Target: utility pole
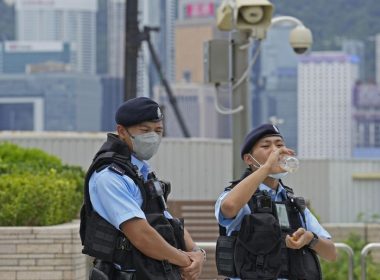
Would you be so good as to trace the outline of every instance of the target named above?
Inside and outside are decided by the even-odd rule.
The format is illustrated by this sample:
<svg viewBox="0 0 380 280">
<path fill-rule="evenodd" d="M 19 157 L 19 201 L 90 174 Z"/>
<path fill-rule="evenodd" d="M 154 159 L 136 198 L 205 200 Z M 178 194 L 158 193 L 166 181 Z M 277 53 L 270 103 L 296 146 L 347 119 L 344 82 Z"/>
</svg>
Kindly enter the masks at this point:
<svg viewBox="0 0 380 280">
<path fill-rule="evenodd" d="M 190 133 L 186 126 L 184 119 L 178 107 L 177 101 L 168 82 L 165 77 L 157 54 L 150 39 L 150 32 L 153 31 L 158 32 L 160 28 L 154 28 L 145 26 L 142 32 L 139 30 L 138 21 L 138 0 L 126 0 L 126 21 L 125 44 L 125 65 L 124 67 L 125 71 L 124 75 L 125 79 L 125 84 L 124 101 L 137 97 L 137 71 L 138 53 L 142 42 L 146 41 L 155 66 L 161 81 L 169 98 L 169 101 L 172 107 L 177 120 L 184 136 L 187 138 L 191 137 Z"/>
<path fill-rule="evenodd" d="M 139 30 L 138 25 L 138 0 L 126 0 L 126 8 L 125 13 L 126 21 L 125 44 L 125 55 L 124 74 L 125 80 L 124 97 L 124 101 L 137 97 L 137 68 L 138 54 L 141 43 Z"/>
<path fill-rule="evenodd" d="M 231 36 L 232 40 L 231 43 L 233 59 L 232 64 L 233 83 L 232 100 L 232 107 L 235 108 L 243 104 L 243 110 L 233 115 L 233 173 L 234 179 L 239 178 L 245 167 L 240 155 L 240 147 L 244 140 L 245 135 L 251 127 L 251 98 L 248 90 L 249 84 L 248 79 L 244 79 L 239 85 L 235 86 L 241 76 L 242 77 L 248 66 L 248 54 L 249 48 L 243 47 L 248 45 L 250 34 L 251 33 L 242 31 L 233 31 Z"/>
</svg>

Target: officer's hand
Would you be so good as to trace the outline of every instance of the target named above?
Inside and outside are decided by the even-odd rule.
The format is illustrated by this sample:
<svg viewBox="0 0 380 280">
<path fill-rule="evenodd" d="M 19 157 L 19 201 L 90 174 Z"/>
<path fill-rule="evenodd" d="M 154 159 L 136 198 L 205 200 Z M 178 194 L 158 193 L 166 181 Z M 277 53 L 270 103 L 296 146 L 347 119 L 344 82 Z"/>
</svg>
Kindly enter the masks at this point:
<svg viewBox="0 0 380 280">
<path fill-rule="evenodd" d="M 294 155 L 295 153 L 294 151 L 286 147 L 280 147 L 282 148 L 275 149 L 270 153 L 264 165 L 265 165 L 268 167 L 269 173 L 280 173 L 285 171 L 278 164 L 281 157 L 281 156 L 286 155 Z"/>
<path fill-rule="evenodd" d="M 196 251 L 198 252 L 185 252 L 190 258 L 192 261 L 191 265 L 187 267 L 181 268 L 181 270 L 182 278 L 186 280 L 194 280 L 199 279 L 199 278 L 201 274 L 204 260 L 204 256 L 202 252 L 200 251 Z"/>
<path fill-rule="evenodd" d="M 311 232 L 307 231 L 303 228 L 299 228 L 298 230 L 294 232 L 291 236 L 289 235 L 287 235 L 285 240 L 286 244 L 287 247 L 293 249 L 299 249 L 310 243 L 313 237 L 313 235 Z"/>
</svg>

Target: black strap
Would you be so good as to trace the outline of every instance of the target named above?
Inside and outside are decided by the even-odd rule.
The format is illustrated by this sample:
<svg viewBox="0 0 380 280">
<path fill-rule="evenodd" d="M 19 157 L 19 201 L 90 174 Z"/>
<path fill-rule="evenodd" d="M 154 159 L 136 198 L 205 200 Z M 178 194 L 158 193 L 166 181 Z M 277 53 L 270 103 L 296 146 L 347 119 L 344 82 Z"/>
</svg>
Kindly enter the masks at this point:
<svg viewBox="0 0 380 280">
<path fill-rule="evenodd" d="M 97 155 L 97 156 L 87 172 L 85 180 L 84 201 L 87 213 L 90 213 L 93 209 L 90 199 L 89 190 L 89 181 L 93 173 L 97 171 L 101 170 L 109 166 L 111 167 L 111 170 L 121 175 L 124 174 L 128 176 L 134 180 L 139 187 L 143 197 L 143 201 L 142 210 L 146 209 L 146 195 L 142 185 L 141 179 L 137 171 L 128 158 L 124 156 L 120 155 L 115 152 L 104 152 L 102 153 Z"/>
</svg>

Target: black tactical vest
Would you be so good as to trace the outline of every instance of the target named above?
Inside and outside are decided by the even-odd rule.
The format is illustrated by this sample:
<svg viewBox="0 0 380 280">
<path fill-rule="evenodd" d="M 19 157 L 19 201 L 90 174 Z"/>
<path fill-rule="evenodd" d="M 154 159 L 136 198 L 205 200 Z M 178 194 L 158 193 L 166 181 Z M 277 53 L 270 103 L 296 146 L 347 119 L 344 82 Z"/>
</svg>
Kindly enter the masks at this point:
<svg viewBox="0 0 380 280">
<path fill-rule="evenodd" d="M 251 210 L 251 214 L 244 216 L 240 230 L 235 232 L 230 236 L 226 236 L 225 228 L 220 226 L 220 237 L 218 238 L 216 250 L 216 260 L 218 273 L 230 277 L 237 277 L 243 279 L 271 279 L 284 278 L 294 280 L 299 279 L 314 280 L 318 280 L 322 279 L 321 271 L 318 259 L 314 251 L 310 249 L 306 246 L 298 250 L 290 249 L 285 246 L 285 236 L 292 233 L 303 226 L 302 221 L 306 224 L 304 213 L 305 206 L 304 199 L 299 197 L 295 197 L 291 188 L 283 185 L 280 181 L 286 192 L 286 196 L 282 202 L 273 202 L 268 192 L 257 190 L 248 203 Z M 240 180 L 234 182 L 227 190 L 233 188 Z M 243 178 L 249 175 L 251 171 L 247 170 Z"/>
<path fill-rule="evenodd" d="M 165 261 L 160 261 L 152 259 L 144 255 L 132 245 L 122 232 L 109 223 L 94 211 L 90 200 L 89 191 L 89 181 L 92 174 L 106 168 L 120 175 L 126 175 L 132 179 L 139 188 L 143 198 L 143 202 L 141 207 L 145 214 L 148 222 L 168 243 L 177 248 L 185 249 L 183 222 L 178 219 L 167 219 L 163 213 L 166 208 L 166 202 L 167 196 L 170 191 L 170 184 L 158 180 L 153 173 L 149 174 L 146 183 L 131 162 L 130 150 L 126 144 L 113 134 L 109 133 L 107 139 L 95 156 L 93 162 L 86 175 L 84 193 L 84 203 L 81 210 L 80 236 L 84 247 L 82 252 L 105 262 L 118 264 L 124 270 L 135 271 L 135 279 L 180 279 L 179 268 Z"/>
</svg>

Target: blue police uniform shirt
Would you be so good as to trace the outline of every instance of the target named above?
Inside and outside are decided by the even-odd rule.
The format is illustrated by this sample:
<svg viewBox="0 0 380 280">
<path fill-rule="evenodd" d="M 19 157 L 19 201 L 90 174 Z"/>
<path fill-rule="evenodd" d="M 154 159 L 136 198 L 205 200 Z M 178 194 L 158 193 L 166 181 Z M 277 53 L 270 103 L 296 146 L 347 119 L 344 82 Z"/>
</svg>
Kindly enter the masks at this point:
<svg viewBox="0 0 380 280">
<path fill-rule="evenodd" d="M 217 220 L 220 225 L 226 228 L 226 232 L 227 236 L 230 236 L 232 232 L 240 230 L 240 227 L 244 216 L 250 214 L 251 210 L 247 204 L 242 207 L 234 219 L 225 218 L 220 210 L 222 201 L 227 195 L 230 191 L 224 191 L 220 196 L 216 202 L 215 207 L 215 216 Z M 315 233 L 322 238 L 331 239 L 331 235 L 321 226 L 315 217 L 307 207 L 305 213 L 306 226 L 307 230 L 311 231 Z M 264 184 L 260 184 L 259 189 L 263 191 L 265 190 L 269 192 L 273 201 L 282 201 L 285 196 L 286 198 L 286 191 L 280 184 L 277 191 L 277 192 L 273 190 Z M 232 280 L 238 280 L 238 278 L 229 278 Z"/>
<path fill-rule="evenodd" d="M 94 172 L 91 177 L 89 183 L 89 192 L 92 205 L 95 211 L 101 216 L 118 229 L 120 229 L 120 225 L 124 222 L 134 218 L 146 219 L 145 215 L 141 207 L 143 201 L 141 193 L 139 188 L 131 178 L 125 175 L 122 176 L 114 172 L 107 167 L 99 172 Z M 132 164 L 136 166 L 140 174 L 147 180 L 148 173 L 150 172 L 150 166 L 146 161 L 142 161 L 132 155 L 131 160 Z M 167 218 L 173 218 L 166 210 L 164 213 Z"/>
</svg>

